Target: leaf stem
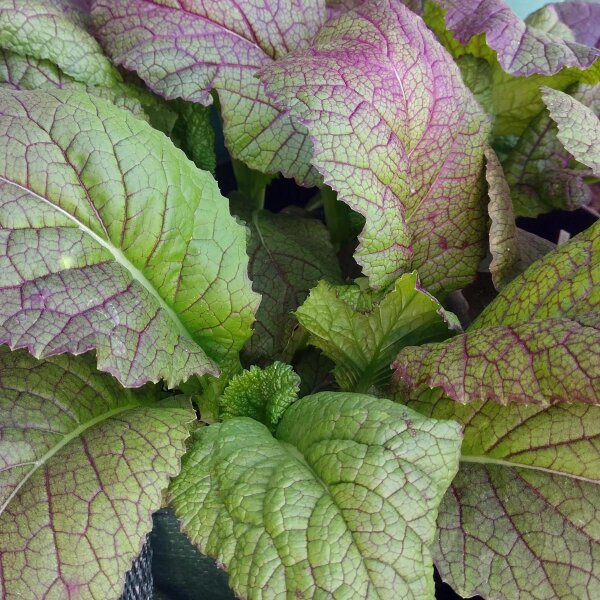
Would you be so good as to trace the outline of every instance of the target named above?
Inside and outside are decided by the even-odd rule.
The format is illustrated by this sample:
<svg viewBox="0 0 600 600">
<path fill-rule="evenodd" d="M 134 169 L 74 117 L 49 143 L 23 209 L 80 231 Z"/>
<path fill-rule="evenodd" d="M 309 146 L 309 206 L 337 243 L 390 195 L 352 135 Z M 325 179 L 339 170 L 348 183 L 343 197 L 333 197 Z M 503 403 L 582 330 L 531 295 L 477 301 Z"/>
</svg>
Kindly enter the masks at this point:
<svg viewBox="0 0 600 600">
<path fill-rule="evenodd" d="M 259 172 L 249 168 L 246 164 L 241 161 L 236 159 L 232 159 L 232 165 L 237 184 L 237 188 L 247 199 L 251 201 L 253 209 L 264 209 L 266 188 L 274 177 Z"/>
</svg>

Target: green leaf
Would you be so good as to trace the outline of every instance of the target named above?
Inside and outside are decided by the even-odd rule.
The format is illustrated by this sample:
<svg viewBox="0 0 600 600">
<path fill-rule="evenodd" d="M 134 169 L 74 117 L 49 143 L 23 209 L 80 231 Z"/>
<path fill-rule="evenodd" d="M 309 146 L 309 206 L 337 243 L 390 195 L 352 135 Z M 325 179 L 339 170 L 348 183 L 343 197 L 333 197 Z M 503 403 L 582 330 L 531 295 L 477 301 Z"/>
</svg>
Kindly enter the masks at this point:
<svg viewBox="0 0 600 600">
<path fill-rule="evenodd" d="M 87 30 L 86 16 L 68 0 L 30 0 L 23 2 L 16 0 L 0 0 L 0 47 L 16 53 L 22 56 L 48 60 L 58 66 L 63 73 L 82 83 L 110 87 L 123 80 L 120 74 L 103 53 L 99 44 Z"/>
<path fill-rule="evenodd" d="M 420 18 L 399 2 L 387 0 L 364 4 L 324 25 L 308 50 L 287 55 L 261 71 L 268 94 L 307 127 L 315 149 L 312 162 L 339 199 L 367 219 L 355 255 L 372 287 L 385 288 L 403 274 L 416 269 L 425 288 L 438 295 L 469 285 L 484 254 L 485 207 L 483 201 L 484 146 L 489 130 L 488 120 L 461 79 L 459 69 Z"/>
<path fill-rule="evenodd" d="M 464 334 L 441 344 L 432 344 L 402 349 L 394 364 L 396 381 L 415 393 L 426 388 L 442 388 L 449 397 L 461 403 L 492 400 L 501 403 L 545 404 L 561 402 L 597 403 L 600 396 L 600 253 L 600 222 L 537 262 L 503 289 L 500 294 L 482 313 Z"/>
<path fill-rule="evenodd" d="M 125 83 L 116 83 L 110 87 L 96 86 L 84 84 L 61 72 L 59 68 L 50 61 L 21 56 L 13 52 L 0 49 L 0 87 L 18 90 L 54 90 L 58 89 L 85 92 L 107 100 L 120 107 L 128 110 L 137 117 L 147 121 L 149 120 L 141 101 L 151 94 L 144 94 L 139 90 Z"/>
<path fill-rule="evenodd" d="M 600 444 L 600 407 L 580 404 L 556 404 L 549 406 L 503 406 L 490 402 L 461 406 L 437 393 L 428 393 L 408 405 L 429 417 L 456 420 L 464 426 L 464 439 L 459 471 L 441 505 L 438 520 L 438 532 L 433 549 L 435 563 L 442 576 L 461 596 L 470 597 L 475 595 L 502 600 L 522 599 L 553 600 L 560 598 L 595 598 L 600 596 L 600 521 L 597 508 L 600 502 L 600 462 L 597 449 Z"/>
<path fill-rule="evenodd" d="M 509 135 L 521 135 L 534 118 L 545 108 L 540 91 L 541 86 L 547 86 L 557 89 L 564 90 L 577 83 L 595 84 L 600 82 L 600 60 L 596 60 L 592 66 L 583 70 L 576 67 L 565 67 L 552 75 L 532 73 L 527 76 L 517 76 L 504 70 L 500 64 L 496 52 L 489 47 L 483 34 L 474 36 L 467 44 L 462 45 L 446 27 L 443 12 L 435 2 L 430 0 L 425 3 L 424 20 L 456 60 L 466 55 L 485 60 L 490 66 L 491 72 L 485 75 L 489 85 L 484 106 L 494 117 L 494 134 L 498 136 Z M 465 78 L 466 83 L 477 83 L 474 92 L 480 91 L 481 80 L 477 73 Z M 536 63 L 526 51 L 523 55 L 532 67 Z M 484 9 L 491 7 L 491 3 L 483 4 Z M 507 50 L 519 49 L 517 44 Z M 553 43 L 557 42 L 561 45 L 560 39 L 556 38 Z M 474 63 L 470 65 L 471 70 L 478 63 Z M 479 66 L 479 75 L 483 69 Z M 497 23 L 503 24 L 501 18 Z M 542 63 L 546 57 L 541 56 Z M 536 28 L 529 28 L 530 32 Z"/>
<path fill-rule="evenodd" d="M 180 100 L 175 102 L 175 106 L 178 110 L 178 120 L 176 126 L 176 131 L 183 143 L 183 147 L 188 155 L 199 168 L 215 174 L 216 167 L 215 134 L 210 120 L 211 108 Z"/>
<path fill-rule="evenodd" d="M 592 196 L 591 191 L 584 178 L 590 172 L 577 167 L 572 155 L 565 149 L 558 136 L 558 130 L 545 108 L 527 127 L 503 163 L 507 180 L 510 186 L 513 202 L 517 215 L 533 217 L 557 209 L 573 210 L 590 202 Z M 573 97 L 600 114 L 600 86 L 580 86 L 571 92 Z"/>
<path fill-rule="evenodd" d="M 262 298 L 252 336 L 244 348 L 242 353 L 247 362 L 264 364 L 275 359 L 288 361 L 292 358 L 293 350 L 290 340 L 297 323 L 292 313 L 306 298 L 310 289 L 322 279 L 339 284 L 342 278 L 338 262 L 327 231 L 320 221 L 281 213 L 275 214 L 262 210 L 251 211 L 241 206 L 239 202 L 234 205 L 234 211 L 246 221 L 250 230 L 248 250 L 249 258 L 249 274 L 254 284 L 254 290 L 261 294 Z"/>
<path fill-rule="evenodd" d="M 128 390 L 122 388 L 109 375 L 97 373 L 91 356 L 74 357 L 62 356 L 39 362 L 23 351 L 12 352 L 0 346 L 0 594 L 6 600 L 29 598 L 120 598 L 127 571 L 138 554 L 152 525 L 151 514 L 161 506 L 162 494 L 170 478 L 178 473 L 188 431 L 187 423 L 195 417 L 188 402 L 177 398 L 158 402 L 155 388 Z"/>
<path fill-rule="evenodd" d="M 543 97 L 552 119 L 558 126 L 558 138 L 575 159 L 591 168 L 594 175 L 600 178 L 600 120 L 597 114 L 584 104 L 562 92 L 548 88 L 544 88 Z"/>
<path fill-rule="evenodd" d="M 38 357 L 64 352 L 80 353 L 95 347 L 100 369 L 113 373 L 125 385 L 134 386 L 163 378 L 172 386 L 196 373 L 216 372 L 214 363 L 237 353 L 249 335 L 258 300 L 248 279 L 244 229 L 234 221 L 212 175 L 198 170 L 163 135 L 128 113 L 97 98 L 76 92 L 0 92 L 2 111 L 0 118 L 3 149 L 0 155 L 0 341 L 14 347 L 26 347 Z"/>
<path fill-rule="evenodd" d="M 489 268 L 495 288 L 499 290 L 534 263 L 555 248 L 554 244 L 526 231 L 520 229 L 516 226 L 510 189 L 502 167 L 496 155 L 489 147 L 486 151 L 486 174 L 489 198 L 488 211 L 490 218 L 489 244 L 492 258 Z"/>
<path fill-rule="evenodd" d="M 412 598 L 425 600 L 433 597 L 433 576 L 429 546 L 433 540 L 438 503 L 455 473 L 461 436 L 455 423 L 425 419 L 418 413 L 384 399 L 363 395 L 325 392 L 301 399 L 286 412 L 274 439 L 265 426 L 247 418 L 237 418 L 201 429 L 195 436 L 191 451 L 184 458 L 181 474 L 171 483 L 170 497 L 185 532 L 203 553 L 214 557 L 228 568 L 230 584 L 240 597 L 269 599 L 284 597 L 304 598 L 385 599 Z"/>
<path fill-rule="evenodd" d="M 491 221 L 489 235 L 489 242 L 492 259 L 489 268 L 495 288 L 499 290 L 503 287 L 521 271 L 519 245 L 509 186 L 505 178 L 502 167 L 494 151 L 489 146 L 486 150 L 486 175 L 489 199 L 488 210 Z"/>
<path fill-rule="evenodd" d="M 281 172 L 307 185 L 314 185 L 319 177 L 309 163 L 312 149 L 304 127 L 292 120 L 287 112 L 282 112 L 271 103 L 254 75 L 262 67 L 292 50 L 305 47 L 327 18 L 323 0 L 297 0 L 285 3 L 220 1 L 218 8 L 198 2 L 185 4 L 159 0 L 97 0 L 92 9 L 97 34 L 115 63 L 129 70 L 136 71 L 151 89 L 167 99 L 180 98 L 205 105 L 212 103 L 211 89 L 217 92 L 223 117 L 223 126 L 226 144 L 233 157 L 247 163 L 251 168 L 271 174 Z"/>
<path fill-rule="evenodd" d="M 264 424 L 273 432 L 288 407 L 292 405 L 298 398 L 300 379 L 291 366 L 280 362 L 275 362 L 264 369 L 254 366 L 233 377 L 220 399 L 221 411 L 224 419 L 242 416 L 250 417 Z"/>
<path fill-rule="evenodd" d="M 444 339 L 450 335 L 448 320 L 452 315 L 444 312 L 439 302 L 420 287 L 416 273 L 403 275 L 387 295 L 362 289 L 357 286 L 334 286 L 322 281 L 312 290 L 309 297 L 296 313 L 299 322 L 310 334 L 309 342 L 319 348 L 336 364 L 334 375 L 340 388 L 347 391 L 366 392 L 372 388 L 386 385 L 391 376 L 390 363 L 402 347 L 428 341 Z M 451 327 L 461 327 L 456 323 L 452 323 Z"/>
</svg>

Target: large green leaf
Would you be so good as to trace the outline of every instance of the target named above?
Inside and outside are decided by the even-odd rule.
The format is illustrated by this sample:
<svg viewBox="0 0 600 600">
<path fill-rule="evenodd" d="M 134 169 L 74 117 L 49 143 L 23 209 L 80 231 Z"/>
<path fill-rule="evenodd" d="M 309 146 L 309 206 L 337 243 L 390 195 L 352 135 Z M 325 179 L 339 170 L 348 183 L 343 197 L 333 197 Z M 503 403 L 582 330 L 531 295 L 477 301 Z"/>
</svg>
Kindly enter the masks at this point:
<svg viewBox="0 0 600 600">
<path fill-rule="evenodd" d="M 215 372 L 214 363 L 237 353 L 249 335 L 258 299 L 248 280 L 244 230 L 231 216 L 211 174 L 197 170 L 164 136 L 128 113 L 98 98 L 75 92 L 1 92 L 0 131 L 3 146 L 0 155 L 0 340 L 14 347 L 27 347 L 37 356 L 97 349 L 99 367 L 116 375 L 125 385 L 137 385 L 164 377 L 171 386 L 195 373 Z"/>
<path fill-rule="evenodd" d="M 441 505 L 434 551 L 434 560 L 442 576 L 463 597 L 477 595 L 498 600 L 518 600 L 593 599 L 600 597 L 600 457 L 600 407 L 580 404 L 556 404 L 549 406 L 501 406 L 493 402 L 479 403 L 464 406 L 431 392 L 408 404 L 430 417 L 456 420 L 464 426 L 464 439 L 459 471 Z"/>
<path fill-rule="evenodd" d="M 127 571 L 138 554 L 152 525 L 151 513 L 161 506 L 162 493 L 171 477 L 177 474 L 188 434 L 187 423 L 195 417 L 189 402 L 177 399 L 159 401 L 153 387 L 132 391 L 121 388 L 112 377 L 95 371 L 95 361 L 89 356 L 76 357 L 62 356 L 39 362 L 23 351 L 12 352 L 0 346 L 0 596 L 6 600 L 49 598 L 88 598 L 117 599 L 121 595 Z"/>
<path fill-rule="evenodd" d="M 262 210 L 251 211 L 238 206 L 233 209 L 244 219 L 250 230 L 248 250 L 249 258 L 249 274 L 254 284 L 254 290 L 261 294 L 261 303 L 257 313 L 253 334 L 243 350 L 242 355 L 249 362 L 263 364 L 274 359 L 291 360 L 294 348 L 289 341 L 297 323 L 292 313 L 306 298 L 310 289 L 323 279 L 333 283 L 341 283 L 342 279 L 339 265 L 327 230 L 322 223 L 316 220 L 279 213 L 275 214 Z"/>
<path fill-rule="evenodd" d="M 465 402 L 493 400 L 502 403 L 546 404 L 560 402 L 578 402 L 597 403 L 600 396 L 600 222 L 537 262 L 503 289 L 499 296 L 489 305 L 464 334 L 441 344 L 432 344 L 402 349 L 394 364 L 396 379 L 412 391 L 438 387 L 454 400 Z"/>
<path fill-rule="evenodd" d="M 370 1 L 324 25 L 307 50 L 287 55 L 261 71 L 269 95 L 306 125 L 315 148 L 312 161 L 330 187 L 338 192 L 338 198 L 367 219 L 355 256 L 373 287 L 382 288 L 394 282 L 399 275 L 417 269 L 424 287 L 434 293 L 446 293 L 470 283 L 484 254 L 485 208 L 483 201 L 484 146 L 489 127 L 487 119 L 461 79 L 460 73 L 450 55 L 441 46 L 421 19 L 398 0 Z"/>
<path fill-rule="evenodd" d="M 546 88 L 542 94 L 552 119 L 558 126 L 558 137 L 565 147 L 577 160 L 590 168 L 595 176 L 600 177 L 600 118 L 591 108 L 562 92 Z"/>
<path fill-rule="evenodd" d="M 391 376 L 390 364 L 400 348 L 428 341 L 444 339 L 450 335 L 448 319 L 453 319 L 452 315 L 444 312 L 439 302 L 420 288 L 417 275 L 413 273 L 402 276 L 387 295 L 362 289 L 358 286 L 335 286 L 322 282 L 312 290 L 309 297 L 296 313 L 299 322 L 308 331 L 310 343 L 319 348 L 336 364 L 334 374 L 341 389 L 347 391 L 366 392 L 374 386 L 384 386 Z M 458 322 L 452 322 L 451 327 L 460 329 Z"/>
<path fill-rule="evenodd" d="M 298 400 L 285 414 L 274 439 L 264 425 L 247 418 L 237 418 L 201 429 L 195 436 L 192 448 L 184 459 L 181 473 L 170 486 L 170 496 L 184 530 L 203 553 L 213 556 L 228 568 L 231 587 L 244 598 L 337 598 L 352 599 L 377 598 L 395 600 L 399 598 L 429 599 L 433 597 L 432 567 L 429 547 L 433 540 L 438 503 L 456 471 L 461 436 L 455 423 L 425 419 L 418 413 L 384 399 L 364 395 L 326 392 Z"/>
<path fill-rule="evenodd" d="M 103 53 L 99 44 L 87 30 L 86 17 L 70 0 L 29 0 L 25 2 L 17 0 L 0 0 L 0 47 L 24 56 L 47 60 L 58 66 L 63 73 L 82 83 L 110 87 L 121 81 L 121 75 Z"/>
<path fill-rule="evenodd" d="M 304 47 L 326 19 L 325 3 L 321 0 L 295 0 L 291 2 L 275 3 L 264 0 L 242 3 L 229 0 L 213 3 L 160 0 L 98 0 L 94 3 L 93 12 L 97 33 L 116 64 L 137 72 L 150 88 L 167 99 L 180 98 L 206 105 L 212 103 L 211 90 L 216 90 L 223 116 L 225 140 L 233 156 L 244 161 L 252 168 L 269 173 L 281 172 L 306 184 L 314 184 L 318 177 L 310 165 L 312 149 L 303 126 L 292 121 L 288 113 L 279 111 L 266 96 L 255 75 L 260 68 L 292 50 Z"/>
</svg>

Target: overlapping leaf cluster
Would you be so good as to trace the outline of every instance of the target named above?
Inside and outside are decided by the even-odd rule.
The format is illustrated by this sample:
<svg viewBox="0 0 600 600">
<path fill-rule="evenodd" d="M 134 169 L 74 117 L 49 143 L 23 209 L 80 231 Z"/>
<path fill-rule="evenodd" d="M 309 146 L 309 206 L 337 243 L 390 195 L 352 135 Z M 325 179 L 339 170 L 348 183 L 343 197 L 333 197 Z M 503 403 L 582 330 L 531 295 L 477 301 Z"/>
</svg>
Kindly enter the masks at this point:
<svg viewBox="0 0 600 600">
<path fill-rule="evenodd" d="M 516 218 L 588 205 L 600 179 L 600 4 L 579 0 L 548 5 L 522 22 L 502 0 L 302 0 L 211 3 L 201 0 L 0 0 L 0 596 L 4 598 L 120 598 L 127 572 L 151 528 L 151 514 L 168 501 L 193 544 L 227 570 L 230 586 L 241 598 L 434 598 L 433 563 L 458 593 L 497 599 L 597 598 L 600 594 L 600 414 L 600 222 L 560 247 L 517 227 Z M 498 292 L 475 319 L 450 312 L 487 274 Z M 214 141 L 224 141 L 218 166 Z M 280 175 L 296 181 L 282 189 Z"/>
</svg>

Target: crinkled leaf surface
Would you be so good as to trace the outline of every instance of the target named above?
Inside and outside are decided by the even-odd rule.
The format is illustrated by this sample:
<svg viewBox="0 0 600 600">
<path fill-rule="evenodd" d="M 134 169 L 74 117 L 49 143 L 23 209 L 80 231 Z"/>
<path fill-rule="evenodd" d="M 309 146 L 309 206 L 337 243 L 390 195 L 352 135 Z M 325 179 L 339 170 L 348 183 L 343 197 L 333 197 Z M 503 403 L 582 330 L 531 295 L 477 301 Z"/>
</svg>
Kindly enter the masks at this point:
<svg viewBox="0 0 600 600">
<path fill-rule="evenodd" d="M 93 10 L 94 20 L 99 37 L 116 64 L 137 72 L 151 89 L 168 99 L 181 98 L 206 105 L 211 103 L 211 89 L 217 90 L 223 117 L 226 142 L 233 155 L 255 169 L 270 173 L 282 172 L 306 184 L 314 184 L 317 178 L 310 166 L 311 146 L 303 126 L 292 122 L 288 114 L 280 112 L 266 97 L 254 75 L 261 67 L 291 50 L 304 47 L 326 19 L 325 3 L 319 0 L 295 0 L 283 3 L 274 3 L 266 1 L 236 3 L 232 0 L 213 2 L 181 0 L 95 0 Z"/>
<path fill-rule="evenodd" d="M 499 290 L 534 263 L 555 248 L 555 244 L 524 230 L 517 228 L 514 213 L 510 189 L 499 161 L 492 149 L 488 148 L 486 152 L 486 177 L 488 184 L 488 192 L 489 198 L 488 211 L 490 218 L 489 245 L 492 258 L 489 268 L 494 285 Z"/>
<path fill-rule="evenodd" d="M 215 134 L 210 118 L 210 107 L 205 107 L 201 105 L 179 100 L 175 105 L 178 110 L 178 120 L 176 124 L 176 132 L 182 140 L 185 151 L 199 168 L 210 172 L 214 174 L 216 169 Z"/>
<path fill-rule="evenodd" d="M 492 258 L 489 268 L 495 288 L 500 289 L 520 272 L 520 257 L 517 232 L 509 186 L 505 178 L 502 167 L 495 153 L 491 148 L 486 148 L 486 176 L 489 199 L 488 210 L 490 218 L 489 244 Z"/>
<path fill-rule="evenodd" d="M 484 211 L 482 200 L 483 145 L 488 132 L 487 120 L 463 83 L 458 68 L 420 18 L 396 0 L 370 1 L 324 26 L 307 51 L 286 56 L 261 72 L 269 94 L 306 124 L 315 148 L 313 163 L 330 186 L 338 192 L 338 198 L 367 219 L 355 257 L 374 287 L 384 287 L 403 273 L 417 268 L 424 286 L 434 293 L 460 288 L 471 281 L 482 254 Z"/>
<path fill-rule="evenodd" d="M 546 404 L 560 402 L 578 402 L 597 403 L 600 396 L 600 222 L 534 264 L 524 273 L 507 285 L 464 334 L 442 344 L 432 344 L 403 349 L 394 364 L 396 379 L 412 390 L 439 387 L 451 398 L 460 402 L 493 400 L 500 403 Z"/>
<path fill-rule="evenodd" d="M 139 552 L 152 525 L 151 513 L 160 507 L 162 493 L 171 477 L 177 474 L 188 434 L 187 423 L 195 417 L 188 401 L 178 400 L 158 401 L 152 387 L 134 391 L 121 388 L 112 377 L 96 372 L 94 358 L 62 356 L 39 362 L 24 351 L 11 352 L 4 345 L 0 350 L 0 596 L 7 600 L 30 598 L 120 598 L 125 580 L 124 575 Z"/>
<path fill-rule="evenodd" d="M 497 54 L 499 62 L 503 69 L 512 75 L 525 76 L 536 74 L 553 75 L 565 67 L 589 68 L 600 55 L 597 50 L 586 45 L 571 41 L 526 24 L 516 16 L 504 0 L 435 0 L 446 12 L 446 26 L 462 44 L 467 44 L 471 39 L 480 34 L 485 34 L 487 43 Z"/>
<path fill-rule="evenodd" d="M 321 349 L 336 365 L 334 374 L 340 388 L 347 391 L 367 392 L 372 386 L 384 386 L 391 377 L 390 364 L 400 348 L 428 341 L 445 339 L 451 334 L 447 320 L 453 318 L 451 314 L 445 313 L 437 300 L 422 290 L 415 273 L 402 276 L 388 294 L 384 295 L 361 289 L 357 286 L 333 286 L 323 281 L 310 292 L 310 296 L 295 313 L 301 325 L 309 332 L 311 344 Z M 459 328 L 458 323 L 452 322 L 452 326 Z"/>
<path fill-rule="evenodd" d="M 569 152 L 580 162 L 589 167 L 595 176 L 600 177 L 600 118 L 594 111 L 576 99 L 562 92 L 548 88 L 544 88 L 543 97 L 552 119 L 558 126 L 558 138 Z"/>
<path fill-rule="evenodd" d="M 0 47 L 14 52 L 22 56 L 48 60 L 59 67 L 61 71 L 76 80 L 86 84 L 109 87 L 122 80 L 119 73 L 103 53 L 99 44 L 87 30 L 85 16 L 69 0 L 29 0 L 25 2 L 17 0 L 0 0 Z"/>
<path fill-rule="evenodd" d="M 455 423 L 425 419 L 416 412 L 383 399 L 357 394 L 323 392 L 297 401 L 285 414 L 274 439 L 265 426 L 247 418 L 238 418 L 198 430 L 191 450 L 184 459 L 181 473 L 170 486 L 170 496 L 184 530 L 201 551 L 216 558 L 228 568 L 230 584 L 241 597 L 296 598 L 336 597 L 348 599 L 399 598 L 432 599 L 433 581 L 429 546 L 433 540 L 438 503 L 455 473 L 461 436 Z"/>
<path fill-rule="evenodd" d="M 253 212 L 236 207 L 236 211 L 245 221 L 250 229 L 249 248 L 249 272 L 254 288 L 262 297 L 252 336 L 243 349 L 243 356 L 249 361 L 262 364 L 275 358 L 286 360 L 291 359 L 289 344 L 296 322 L 292 313 L 306 298 L 310 289 L 323 279 L 333 283 L 340 283 L 342 279 L 339 265 L 326 228 L 317 220 L 282 214 L 275 214 L 262 210 Z"/>
<path fill-rule="evenodd" d="M 86 92 L 105 99 L 122 108 L 126 109 L 139 118 L 149 120 L 136 90 L 124 83 L 118 83 L 111 87 L 91 86 L 84 84 L 61 72 L 56 65 L 46 60 L 40 60 L 30 57 L 25 57 L 9 51 L 0 49 L 0 87 L 5 87 L 16 90 L 62 89 Z"/>
<path fill-rule="evenodd" d="M 587 1 L 583 0 L 569 0 L 565 2 L 560 2 L 548 4 L 528 17 L 527 22 L 538 29 L 542 29 L 559 37 L 567 40 L 574 41 L 592 48 L 600 48 L 600 5 L 594 0 Z"/>
<path fill-rule="evenodd" d="M 195 373 L 215 372 L 215 364 L 206 355 L 218 360 L 237 352 L 249 335 L 257 300 L 248 280 L 244 229 L 233 220 L 211 174 L 199 171 L 164 136 L 130 114 L 89 95 L 70 92 L 1 92 L 0 131 L 3 140 L 0 155 L 0 340 L 12 347 L 27 347 L 37 356 L 97 349 L 99 367 L 129 386 L 164 377 L 171 386 Z"/>
<path fill-rule="evenodd" d="M 565 148 L 559 139 L 557 127 L 545 108 L 530 124 L 525 130 L 503 164 L 508 182 L 510 186 L 515 210 L 518 215 L 531 217 L 557 209 L 573 210 L 591 201 L 591 191 L 583 177 L 590 172 L 577 168 L 573 156 Z M 600 113 L 600 86 L 582 86 L 571 94 L 575 99 L 589 107 L 597 117 Z"/>
<path fill-rule="evenodd" d="M 600 595 L 600 464 L 598 450 L 600 443 L 600 407 L 581 404 L 556 404 L 548 406 L 503 406 L 490 402 L 462 406 L 436 393 L 428 393 L 408 405 L 430 417 L 456 420 L 465 427 L 460 469 L 440 507 L 438 530 L 433 550 L 435 563 L 442 576 L 463 597 L 478 595 L 499 600 L 554 600 L 560 598 L 594 599 Z"/>
<path fill-rule="evenodd" d="M 225 419 L 243 416 L 250 417 L 264 424 L 274 432 L 286 409 L 297 400 L 299 391 L 300 379 L 291 366 L 280 362 L 275 362 L 263 369 L 253 365 L 250 369 L 239 374 L 232 378 L 220 399 L 221 411 Z"/>
<path fill-rule="evenodd" d="M 476 35 L 465 47 L 446 27 L 443 11 L 436 2 L 430 1 L 425 4 L 424 18 L 429 27 L 434 30 L 438 38 L 459 62 L 465 81 L 473 90 L 482 104 L 494 117 L 494 135 L 505 136 L 521 135 L 531 122 L 545 108 L 539 88 L 544 85 L 554 88 L 564 90 L 577 83 L 594 84 L 600 82 L 600 61 L 595 61 L 591 67 L 585 70 L 575 67 L 565 67 L 553 75 L 532 74 L 526 77 L 514 75 L 506 71 L 499 63 L 497 53 L 488 46 L 484 35 Z M 474 57 L 486 61 L 490 67 L 488 73 L 479 61 L 467 60 L 463 57 Z M 483 76 L 488 86 L 481 89 Z M 567 39 L 572 41 L 572 34 L 568 33 Z M 492 0 L 489 6 L 496 5 L 496 0 Z M 561 41 L 556 35 L 556 40 L 560 45 Z"/>
</svg>

